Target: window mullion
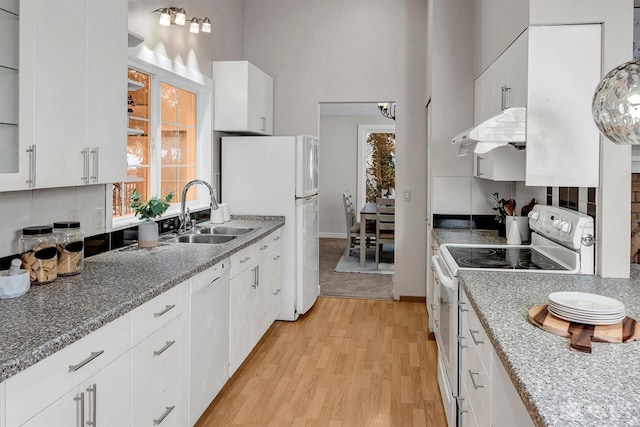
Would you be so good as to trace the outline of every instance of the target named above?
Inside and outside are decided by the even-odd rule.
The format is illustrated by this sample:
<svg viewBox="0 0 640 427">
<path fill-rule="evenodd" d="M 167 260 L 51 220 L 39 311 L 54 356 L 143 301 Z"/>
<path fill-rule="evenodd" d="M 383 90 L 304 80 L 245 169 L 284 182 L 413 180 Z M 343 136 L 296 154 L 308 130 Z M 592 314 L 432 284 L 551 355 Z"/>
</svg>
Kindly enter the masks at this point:
<svg viewBox="0 0 640 427">
<path fill-rule="evenodd" d="M 152 76 L 151 106 L 152 105 L 150 117 L 151 123 L 150 128 L 153 129 L 151 141 L 150 166 L 150 195 L 165 196 L 160 194 L 161 184 L 160 172 L 161 172 L 160 164 L 161 154 L 161 131 L 162 127 L 161 120 L 161 106 L 160 79 L 156 76 Z"/>
</svg>

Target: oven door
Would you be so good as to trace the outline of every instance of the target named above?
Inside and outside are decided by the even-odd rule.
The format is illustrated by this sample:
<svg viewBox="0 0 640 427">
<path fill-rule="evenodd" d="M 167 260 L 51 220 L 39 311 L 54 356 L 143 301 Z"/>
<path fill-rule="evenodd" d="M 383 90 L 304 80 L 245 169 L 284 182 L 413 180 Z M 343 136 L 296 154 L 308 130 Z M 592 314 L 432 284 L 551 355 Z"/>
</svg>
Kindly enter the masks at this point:
<svg viewBox="0 0 640 427">
<path fill-rule="evenodd" d="M 444 366 L 444 379 L 447 384 L 440 384 L 443 400 L 449 425 L 456 425 L 456 403 L 455 398 L 458 393 L 458 385 L 457 364 L 458 356 L 457 352 L 458 318 L 458 285 L 457 278 L 451 274 L 445 263 L 439 255 L 434 255 L 431 260 L 435 269 L 434 286 L 436 306 L 434 323 L 436 327 L 434 331 L 438 347 L 439 361 Z"/>
</svg>

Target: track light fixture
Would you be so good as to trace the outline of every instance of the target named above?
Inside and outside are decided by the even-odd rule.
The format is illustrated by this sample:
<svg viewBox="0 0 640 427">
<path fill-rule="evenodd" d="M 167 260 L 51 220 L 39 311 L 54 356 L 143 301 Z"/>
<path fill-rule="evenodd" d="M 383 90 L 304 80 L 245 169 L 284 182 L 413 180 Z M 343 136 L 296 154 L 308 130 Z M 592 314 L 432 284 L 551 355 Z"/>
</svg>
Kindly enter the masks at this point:
<svg viewBox="0 0 640 427">
<path fill-rule="evenodd" d="M 159 24 L 163 26 L 179 25 L 184 26 L 187 21 L 186 12 L 184 8 L 174 7 L 163 7 L 153 11 L 153 13 L 160 13 Z M 206 17 L 203 19 L 194 17 L 189 20 L 189 31 L 192 33 L 198 33 L 201 31 L 205 33 L 210 33 L 212 28 L 210 19 Z"/>
</svg>

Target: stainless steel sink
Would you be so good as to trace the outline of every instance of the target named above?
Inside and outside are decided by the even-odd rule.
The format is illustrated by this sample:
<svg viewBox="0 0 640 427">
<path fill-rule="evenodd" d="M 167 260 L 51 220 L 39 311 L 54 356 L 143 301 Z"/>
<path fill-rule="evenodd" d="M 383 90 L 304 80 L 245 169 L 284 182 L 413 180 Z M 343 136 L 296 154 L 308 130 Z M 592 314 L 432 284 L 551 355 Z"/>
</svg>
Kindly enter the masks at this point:
<svg viewBox="0 0 640 427">
<path fill-rule="evenodd" d="M 233 236 L 242 235 L 248 233 L 254 230 L 254 228 L 237 227 L 225 226 L 215 226 L 213 227 L 205 227 L 196 229 L 196 233 L 203 235 L 235 235 Z"/>
<path fill-rule="evenodd" d="M 163 242 L 174 243 L 188 243 L 211 244 L 220 244 L 225 243 L 237 238 L 237 235 L 206 234 L 185 234 L 177 236 L 165 236 L 159 240 Z"/>
</svg>

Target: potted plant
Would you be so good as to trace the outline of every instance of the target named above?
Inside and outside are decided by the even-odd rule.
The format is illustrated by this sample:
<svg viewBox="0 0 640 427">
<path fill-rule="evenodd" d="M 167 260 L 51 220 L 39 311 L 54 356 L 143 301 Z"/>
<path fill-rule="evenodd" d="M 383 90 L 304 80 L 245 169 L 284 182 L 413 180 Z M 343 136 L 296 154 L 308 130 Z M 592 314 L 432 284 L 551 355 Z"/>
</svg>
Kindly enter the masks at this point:
<svg viewBox="0 0 640 427">
<path fill-rule="evenodd" d="M 174 196 L 172 191 L 163 198 L 155 196 L 145 202 L 138 191 L 135 189 L 130 198 L 131 200 L 130 207 L 134 210 L 135 216 L 144 221 L 138 225 L 138 247 L 155 247 L 158 243 L 158 227 L 156 223 L 153 219 L 162 215 L 170 207 L 170 203 Z"/>
</svg>

